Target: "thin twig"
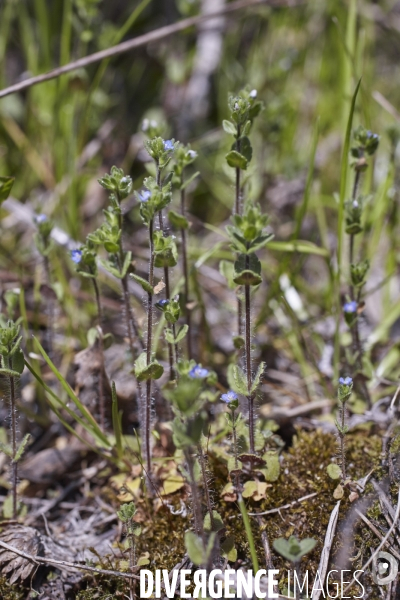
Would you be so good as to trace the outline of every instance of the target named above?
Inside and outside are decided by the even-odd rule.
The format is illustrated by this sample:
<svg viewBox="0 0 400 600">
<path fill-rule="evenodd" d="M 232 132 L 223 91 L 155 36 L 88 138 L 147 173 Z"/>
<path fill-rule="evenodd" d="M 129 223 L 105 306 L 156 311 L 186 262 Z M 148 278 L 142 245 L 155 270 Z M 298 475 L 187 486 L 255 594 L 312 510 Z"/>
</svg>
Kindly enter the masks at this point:
<svg viewBox="0 0 400 600">
<path fill-rule="evenodd" d="M 370 520 L 357 509 L 355 509 L 355 511 L 358 515 L 371 530 L 378 538 L 381 542 L 383 540 L 383 536 L 376 527 L 372 524 Z M 392 554 L 399 560 L 400 560 L 400 555 L 392 546 L 389 542 L 386 542 L 386 544 Z"/>
<path fill-rule="evenodd" d="M 271 509 L 270 510 L 259 513 L 248 513 L 250 517 L 251 516 L 260 516 L 267 515 L 279 512 L 281 510 L 290 508 L 295 505 L 302 502 L 317 496 L 318 492 L 317 492 L 310 494 L 303 497 L 290 503 L 277 508 Z"/>
<path fill-rule="evenodd" d="M 325 581 L 326 576 L 328 567 L 330 553 L 336 528 L 339 512 L 340 505 L 340 501 L 338 501 L 333 510 L 331 514 L 326 533 L 325 537 L 324 546 L 322 550 L 321 555 L 319 566 L 317 571 L 319 574 L 321 581 Z M 312 595 L 313 600 L 319 600 L 322 590 L 323 589 L 316 589 Z"/>
<path fill-rule="evenodd" d="M 36 556 L 33 556 L 10 545 L 0 540 L 0 546 L 24 558 L 37 564 L 45 564 L 88 571 L 105 575 L 109 575 L 117 577 L 121 577 L 129 579 L 140 579 L 139 575 L 135 575 L 111 570 L 106 570 L 79 564 Z"/>
<path fill-rule="evenodd" d="M 399 486 L 397 505 L 396 513 L 394 517 L 393 523 L 378 547 L 373 553 L 370 558 L 362 567 L 358 572 L 363 571 L 365 572 L 366 568 L 370 565 L 375 558 L 386 543 L 389 538 L 392 534 L 396 527 L 396 525 L 400 515 L 400 488 Z M 342 593 L 342 597 L 345 597 L 345 595 L 357 580 L 353 576 L 352 580 Z"/>
<path fill-rule="evenodd" d="M 79 59 L 40 75 L 30 78 L 8 87 L 0 92 L 0 98 L 29 88 L 40 83 L 57 78 L 64 74 L 121 54 L 150 43 L 164 39 L 188 28 L 199 24 L 205 21 L 243 9 L 260 6 L 268 6 L 274 8 L 295 7 L 305 4 L 301 1 L 283 0 L 239 0 L 228 5 L 222 10 L 191 17 L 157 29 L 137 37 Z"/>
</svg>

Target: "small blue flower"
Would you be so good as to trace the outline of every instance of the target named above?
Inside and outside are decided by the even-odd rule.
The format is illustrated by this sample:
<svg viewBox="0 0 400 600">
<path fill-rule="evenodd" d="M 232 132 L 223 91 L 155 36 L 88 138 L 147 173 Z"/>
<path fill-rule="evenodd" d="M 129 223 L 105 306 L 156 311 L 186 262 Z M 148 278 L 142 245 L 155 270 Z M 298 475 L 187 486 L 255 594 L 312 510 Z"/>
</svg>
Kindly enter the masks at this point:
<svg viewBox="0 0 400 600">
<path fill-rule="evenodd" d="M 138 193 L 139 198 L 141 202 L 147 202 L 151 197 L 151 192 L 148 190 L 143 190 L 142 192 Z"/>
<path fill-rule="evenodd" d="M 230 390 L 226 393 L 221 395 L 221 400 L 226 403 L 229 403 L 234 401 L 238 399 L 238 396 L 234 391 Z"/>
<path fill-rule="evenodd" d="M 197 158 L 197 152 L 193 150 L 189 149 L 187 153 L 190 158 L 193 159 Z"/>
<path fill-rule="evenodd" d="M 351 386 L 353 383 L 353 379 L 350 377 L 344 377 L 346 378 L 340 377 L 339 379 L 339 383 L 340 385 Z"/>
<path fill-rule="evenodd" d="M 78 250 L 72 250 L 71 253 L 71 258 L 74 263 L 78 264 L 81 262 L 82 258 L 82 251 Z"/>
<path fill-rule="evenodd" d="M 348 314 L 355 313 L 357 310 L 358 306 L 357 302 L 353 300 L 354 301 L 347 302 L 344 304 L 343 309 L 345 313 L 350 313 Z"/>
<path fill-rule="evenodd" d="M 162 309 L 170 303 L 170 300 L 168 299 L 162 299 L 158 301 L 157 301 L 155 305 L 158 308 Z"/>
<path fill-rule="evenodd" d="M 44 222 L 48 221 L 48 217 L 44 214 L 40 214 L 35 216 L 35 222 L 38 224 L 44 223 Z"/>
<path fill-rule="evenodd" d="M 190 378 L 197 379 L 203 379 L 207 377 L 209 373 L 209 370 L 205 368 L 204 369 L 200 364 L 196 365 L 190 370 L 188 374 Z"/>
<path fill-rule="evenodd" d="M 174 149 L 174 142 L 173 144 L 172 140 L 167 140 L 165 141 L 164 142 L 164 150 L 167 151 L 173 151 Z"/>
</svg>

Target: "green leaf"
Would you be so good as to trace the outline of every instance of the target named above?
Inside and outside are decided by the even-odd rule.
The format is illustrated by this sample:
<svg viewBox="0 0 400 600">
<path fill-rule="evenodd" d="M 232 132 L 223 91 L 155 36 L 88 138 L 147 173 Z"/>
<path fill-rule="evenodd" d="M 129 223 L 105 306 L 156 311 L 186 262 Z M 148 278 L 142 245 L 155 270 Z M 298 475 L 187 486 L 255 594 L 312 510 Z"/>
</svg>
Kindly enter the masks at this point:
<svg viewBox="0 0 400 600">
<path fill-rule="evenodd" d="M 185 337 L 189 329 L 189 325 L 185 324 L 181 326 L 180 327 L 177 332 L 175 340 L 175 343 L 177 343 L 183 340 Z"/>
<path fill-rule="evenodd" d="M 203 543 L 201 537 L 196 535 L 194 532 L 189 531 L 185 533 L 185 546 L 188 553 L 189 558 L 194 564 L 198 566 L 202 565 L 205 561 L 204 562 L 205 555 Z"/>
<path fill-rule="evenodd" d="M 31 436 L 29 433 L 25 435 L 18 448 L 14 459 L 14 462 L 18 462 L 22 456 L 25 450 L 25 449 L 31 438 Z"/>
<path fill-rule="evenodd" d="M 10 519 L 14 517 L 13 512 L 14 514 L 13 507 L 13 497 L 10 493 L 4 500 L 2 510 L 4 519 Z"/>
<path fill-rule="evenodd" d="M 268 246 L 269 250 L 273 250 L 281 252 L 295 252 L 307 254 L 313 254 L 325 257 L 329 257 L 329 252 L 325 248 L 321 248 L 310 242 L 302 240 L 298 240 L 296 241 L 288 242 L 276 241 L 272 241 L 268 242 Z"/>
<path fill-rule="evenodd" d="M 231 150 L 225 157 L 228 163 L 228 165 L 234 168 L 238 168 L 242 170 L 246 170 L 248 162 L 246 158 L 241 154 L 235 150 Z"/>
<path fill-rule="evenodd" d="M 120 278 L 123 279 L 127 273 L 131 263 L 132 255 L 132 251 L 131 253 L 130 251 L 125 254 L 125 257 L 121 272 Z"/>
<path fill-rule="evenodd" d="M 12 447 L 8 444 L 7 444 L 0 442 L 0 451 L 10 458 L 12 458 Z"/>
<path fill-rule="evenodd" d="M 207 512 L 204 519 L 204 531 L 208 533 L 212 531 L 217 532 L 218 532 L 225 528 L 225 526 L 223 522 L 221 517 L 217 511 L 213 510 L 212 513 L 213 517 L 213 521 L 211 525 L 211 521 L 210 514 L 211 513 Z"/>
<path fill-rule="evenodd" d="M 245 255 L 247 254 L 240 254 L 237 260 L 235 261 L 234 266 L 235 273 L 234 282 L 239 285 L 256 285 L 260 284 L 262 280 L 261 275 L 261 264 L 258 258 L 255 254 Z"/>
<path fill-rule="evenodd" d="M 276 551 L 289 561 L 295 563 L 299 562 L 302 557 L 303 556 L 308 553 L 314 548 L 316 544 L 315 540 L 311 538 L 307 538 L 299 542 L 295 536 L 291 536 L 287 541 L 285 538 L 279 538 L 272 543 Z"/>
<path fill-rule="evenodd" d="M 180 185 L 180 190 L 183 190 L 187 188 L 200 174 L 199 170 L 192 175 L 192 176 L 185 180 L 181 186 Z"/>
<path fill-rule="evenodd" d="M 261 362 L 259 366 L 252 382 L 251 391 L 252 392 L 256 391 L 257 388 L 259 384 L 261 376 L 262 376 L 264 371 L 266 367 L 266 363 L 265 362 Z"/>
<path fill-rule="evenodd" d="M 162 375 L 164 370 L 157 360 L 154 360 L 147 364 L 147 359 L 146 352 L 142 352 L 137 359 L 134 366 L 134 370 L 136 377 L 138 381 L 143 381 L 151 379 L 159 379 Z"/>
<path fill-rule="evenodd" d="M 240 153 L 244 156 L 249 164 L 252 158 L 252 153 L 253 153 L 251 144 L 249 138 L 246 136 L 240 138 L 239 143 L 240 141 Z"/>
<path fill-rule="evenodd" d="M 279 456 L 276 451 L 267 451 L 263 456 L 264 461 L 265 459 L 266 465 L 266 469 L 261 469 L 267 482 L 274 482 L 278 480 L 280 473 L 280 467 Z"/>
<path fill-rule="evenodd" d="M 329 477 L 334 480 L 340 478 L 342 473 L 340 466 L 334 463 L 330 463 L 327 467 L 327 472 Z"/>
<path fill-rule="evenodd" d="M 221 547 L 222 553 L 224 558 L 231 562 L 235 562 L 237 559 L 237 551 L 235 547 L 235 541 L 233 536 L 229 536 L 221 543 Z"/>
<path fill-rule="evenodd" d="M 248 394 L 247 377 L 243 370 L 239 366 L 234 364 L 230 364 L 228 368 L 227 376 L 230 389 L 231 389 L 237 393 L 247 396 Z"/>
<path fill-rule="evenodd" d="M 179 213 L 173 210 L 168 211 L 168 218 L 172 226 L 173 226 L 178 229 L 186 229 L 189 227 L 189 223 L 186 217 Z"/>
<path fill-rule="evenodd" d="M 8 375 L 10 377 L 20 377 L 20 373 L 11 369 L 4 368 L 0 368 L 0 374 Z"/>
<path fill-rule="evenodd" d="M 21 375 L 23 371 L 25 366 L 24 361 L 24 356 L 23 351 L 19 348 L 17 348 L 13 355 L 12 362 L 13 370 L 17 371 Z"/>
<path fill-rule="evenodd" d="M 150 285 L 148 281 L 141 277 L 135 274 L 130 274 L 130 277 L 138 283 L 139 283 L 145 292 L 152 295 L 154 294 L 154 290 L 152 286 Z"/>
<path fill-rule="evenodd" d="M 231 122 L 227 120 L 223 120 L 222 123 L 223 128 L 225 132 L 232 135 L 236 135 L 237 133 L 237 129 L 235 125 Z"/>
<path fill-rule="evenodd" d="M 2 176 L 4 177 L 0 177 L 0 203 L 1 203 L 7 199 L 10 193 L 14 183 L 15 178 L 13 177 L 6 177 Z"/>
<path fill-rule="evenodd" d="M 172 329 L 166 329 L 165 332 L 165 337 L 167 342 L 171 344 L 176 344 L 182 340 L 183 340 L 187 333 L 189 328 L 186 324 L 180 327 L 177 332 L 176 337 L 174 337 Z"/>
</svg>

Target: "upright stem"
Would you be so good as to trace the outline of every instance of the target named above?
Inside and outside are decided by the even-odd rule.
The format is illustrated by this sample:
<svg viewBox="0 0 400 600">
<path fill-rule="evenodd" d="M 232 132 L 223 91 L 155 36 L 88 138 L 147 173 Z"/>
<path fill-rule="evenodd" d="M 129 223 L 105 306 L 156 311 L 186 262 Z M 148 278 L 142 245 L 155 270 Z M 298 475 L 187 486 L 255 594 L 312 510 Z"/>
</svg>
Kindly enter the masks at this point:
<svg viewBox="0 0 400 600">
<path fill-rule="evenodd" d="M 54 318 L 54 301 L 50 293 L 47 300 L 47 333 L 48 353 L 50 357 L 52 357 L 53 349 L 53 340 Z M 48 256 L 44 254 L 43 258 L 46 277 L 46 281 L 49 288 L 51 287 L 51 281 L 50 266 Z"/>
<path fill-rule="evenodd" d="M 151 408 L 152 380 L 147 378 L 146 383 L 146 395 L 145 418 L 145 447 L 146 461 L 148 476 L 151 477 L 151 456 L 150 447 L 151 425 Z M 151 362 L 152 348 L 153 308 L 153 294 L 148 291 L 147 322 L 146 362 L 148 366 Z M 149 273 L 148 282 L 153 289 L 154 281 L 154 251 L 153 236 L 154 222 L 152 218 L 149 224 L 149 240 L 150 250 Z"/>
<path fill-rule="evenodd" d="M 186 337 L 187 341 L 187 348 L 188 358 L 191 359 L 192 355 L 191 310 L 188 308 L 189 301 L 189 275 L 188 262 L 187 249 L 186 230 L 181 228 L 182 250 L 183 271 L 184 277 L 185 310 L 186 323 L 188 326 L 188 332 Z M 185 216 L 185 191 L 183 188 L 181 191 L 181 212 L 182 216 Z"/>
<path fill-rule="evenodd" d="M 203 523 L 202 516 L 201 505 L 196 481 L 194 472 L 194 468 L 193 459 L 191 453 L 190 448 L 186 448 L 184 451 L 185 457 L 188 467 L 189 474 L 193 508 L 194 526 L 196 534 L 204 537 Z"/>
<path fill-rule="evenodd" d="M 241 214 L 241 170 L 238 168 L 236 168 L 236 174 L 235 197 L 235 214 Z M 242 322 L 242 303 L 240 299 L 241 298 L 237 298 L 237 311 L 238 323 L 237 322 L 238 329 L 238 336 L 241 336 L 243 331 Z M 240 153 L 241 147 L 240 138 L 241 132 L 241 128 L 239 124 L 237 126 L 237 138 L 236 147 L 238 152 Z"/>
<path fill-rule="evenodd" d="M 92 279 L 95 294 L 97 309 L 97 314 L 99 333 L 99 342 L 100 362 L 99 379 L 98 383 L 99 391 L 99 402 L 100 424 L 102 431 L 105 431 L 105 409 L 104 376 L 105 372 L 104 355 L 103 334 L 102 325 L 103 319 L 99 288 L 96 278 L 94 276 Z"/>
<path fill-rule="evenodd" d="M 168 351 L 170 372 L 169 373 L 169 377 L 171 381 L 175 379 L 174 366 L 174 350 L 172 344 L 168 343 Z M 166 299 L 170 301 L 169 270 L 167 266 L 164 266 L 165 295 Z M 158 187 L 161 189 L 161 171 L 159 167 L 158 162 L 156 162 L 156 179 Z M 159 226 L 160 230 L 163 234 L 165 236 L 163 217 L 163 213 L 161 209 L 158 214 L 159 218 Z M 173 324 L 172 329 L 174 337 L 176 336 L 175 324 Z"/>
<path fill-rule="evenodd" d="M 246 369 L 248 393 L 249 426 L 250 449 L 250 453 L 254 454 L 255 450 L 254 437 L 254 395 L 251 391 L 252 381 L 251 354 L 251 310 L 250 287 L 249 285 L 245 285 L 245 351 Z M 249 255 L 246 255 L 246 269 L 249 269 Z"/>
<path fill-rule="evenodd" d="M 234 414 L 234 410 L 232 410 L 232 428 L 233 438 L 234 452 L 235 466 L 235 470 L 239 469 L 238 468 L 238 457 L 237 438 L 236 427 Z"/>
<path fill-rule="evenodd" d="M 341 424 L 342 430 L 339 434 L 340 436 L 341 456 L 341 460 L 342 476 L 343 480 L 346 480 L 346 468 L 345 445 L 345 434 L 343 431 L 345 426 L 346 416 L 346 410 L 345 403 L 341 403 Z"/>
<path fill-rule="evenodd" d="M 128 282 L 128 275 L 126 274 L 121 280 L 125 312 L 126 325 L 127 329 L 130 349 L 133 358 L 135 357 L 134 344 L 134 335 L 135 335 L 142 350 L 144 349 L 144 344 L 141 338 L 137 324 L 132 309 L 130 302 Z M 124 251 L 122 239 L 123 225 L 123 221 L 122 212 L 119 212 L 118 216 L 119 224 L 119 228 L 121 231 L 121 238 L 119 248 L 119 253 L 118 257 L 119 263 L 119 267 L 121 270 L 124 262 Z"/>
<path fill-rule="evenodd" d="M 9 377 L 10 393 L 11 428 L 11 435 L 12 457 L 11 465 L 12 473 L 12 496 L 13 518 L 16 521 L 18 512 L 17 507 L 17 490 L 18 464 L 15 459 L 17 450 L 17 440 L 16 405 L 15 382 L 15 378 L 11 376 Z M 13 368 L 12 361 L 10 357 L 9 364 L 11 370 Z"/>
<path fill-rule="evenodd" d="M 205 493 L 207 507 L 210 517 L 211 531 L 214 531 L 214 521 L 211 500 L 207 479 L 206 464 L 204 455 L 202 447 L 200 442 L 198 445 L 198 453 L 202 476 Z"/>
<path fill-rule="evenodd" d="M 351 327 L 351 332 L 354 351 L 356 355 L 356 365 L 358 370 L 362 372 L 362 355 L 363 351 L 359 334 L 358 318 L 357 316 Z M 372 400 L 367 385 L 363 379 L 360 384 L 360 387 L 369 408 L 372 406 Z M 349 268 L 354 262 L 354 241 L 355 237 L 354 234 L 350 234 L 349 247 Z M 360 171 L 356 169 L 356 173 L 353 188 L 352 201 L 356 200 L 357 196 L 357 193 L 360 181 Z M 350 289 L 349 289 L 351 300 L 355 300 L 355 291 L 352 282 L 350 282 Z M 360 288 L 357 299 L 357 304 L 359 304 L 361 292 Z"/>
</svg>

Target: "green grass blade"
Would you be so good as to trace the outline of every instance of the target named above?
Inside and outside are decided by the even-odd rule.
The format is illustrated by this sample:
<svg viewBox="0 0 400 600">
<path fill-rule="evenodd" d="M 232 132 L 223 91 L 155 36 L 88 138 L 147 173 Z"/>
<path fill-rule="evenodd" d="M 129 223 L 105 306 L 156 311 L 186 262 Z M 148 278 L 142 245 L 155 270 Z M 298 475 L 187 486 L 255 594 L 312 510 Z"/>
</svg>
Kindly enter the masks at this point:
<svg viewBox="0 0 400 600">
<path fill-rule="evenodd" d="M 38 349 L 49 367 L 60 383 L 62 387 L 72 401 L 91 426 L 91 430 L 93 434 L 95 433 L 98 438 L 105 444 L 109 446 L 107 438 L 88 409 L 86 408 L 75 394 L 70 386 L 55 366 L 45 351 L 36 337 L 33 337 Z"/>
<path fill-rule="evenodd" d="M 313 180 L 316 152 L 318 142 L 319 134 L 319 118 L 318 118 L 315 125 L 313 136 L 311 154 L 305 189 L 302 203 L 298 212 L 296 223 L 296 227 L 295 231 L 293 235 L 293 239 L 298 239 L 301 229 L 304 218 L 307 212 L 311 191 Z"/>
<path fill-rule="evenodd" d="M 47 400 L 51 408 L 59 419 L 60 419 L 63 425 L 77 437 L 92 449 L 97 451 L 95 448 L 77 434 L 73 428 L 65 421 L 57 407 L 49 398 L 51 398 L 59 405 L 77 422 L 91 435 L 99 442 L 103 444 L 104 443 L 103 439 L 99 439 L 91 426 L 86 423 L 79 415 L 71 410 L 66 403 L 64 403 L 44 381 L 31 365 L 25 360 L 25 365 L 34 377 L 43 388 L 48 395 Z M 107 439 L 107 445 L 110 446 L 110 445 Z"/>
</svg>

